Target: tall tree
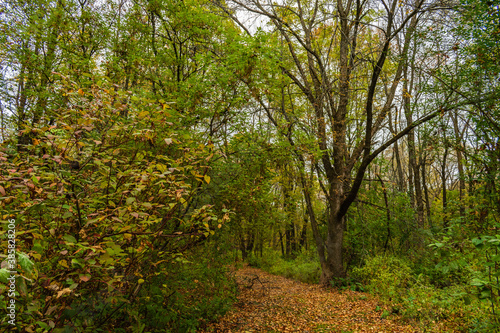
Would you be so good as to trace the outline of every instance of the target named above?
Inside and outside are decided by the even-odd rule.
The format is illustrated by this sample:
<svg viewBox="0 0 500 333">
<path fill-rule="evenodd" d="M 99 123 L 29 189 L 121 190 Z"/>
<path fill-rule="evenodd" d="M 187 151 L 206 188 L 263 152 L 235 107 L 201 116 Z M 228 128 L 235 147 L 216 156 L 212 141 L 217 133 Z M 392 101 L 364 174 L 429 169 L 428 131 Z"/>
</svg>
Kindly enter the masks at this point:
<svg viewBox="0 0 500 333">
<path fill-rule="evenodd" d="M 394 98 L 398 91 L 410 45 L 410 41 L 421 16 L 434 3 L 421 0 L 401 7 L 397 1 L 339 0 L 333 5 L 319 1 L 297 1 L 280 4 L 256 0 L 243 1 L 235 0 L 228 3 L 234 5 L 231 9 L 222 3 L 218 4 L 249 32 L 249 27 L 243 26 L 232 10 L 241 9 L 265 18 L 284 42 L 286 54 L 292 65 L 280 64 L 281 71 L 297 88 L 312 111 L 312 121 L 300 124 L 315 138 L 319 164 L 325 181 L 324 189 L 328 204 L 328 231 L 324 240 L 319 233 L 312 209 L 308 209 L 322 269 L 321 283 L 326 284 L 336 277 L 343 277 L 345 273 L 343 258 L 343 237 L 345 226 L 345 215 L 356 197 L 368 167 L 375 157 L 418 125 L 436 116 L 438 112 L 433 112 L 413 122 L 395 135 L 382 143 L 378 142 L 387 114 L 391 112 Z M 389 91 L 384 98 L 380 93 L 381 75 L 390 61 L 395 69 L 390 75 Z M 356 121 L 359 125 L 355 134 L 358 138 L 352 146 L 347 146 L 349 135 Z M 402 34 L 404 42 L 400 54 L 391 46 L 396 37 Z M 299 132 L 301 127 L 292 125 L 301 121 L 291 113 L 287 113 L 289 127 Z M 303 166 L 307 163 L 289 133 L 290 143 L 297 152 Z M 374 7 L 379 8 L 378 16 L 369 9 Z M 305 189 L 306 203 L 312 202 Z M 272 102 L 272 97 L 266 96 L 263 100 Z M 258 97 L 265 92 L 257 92 Z"/>
</svg>

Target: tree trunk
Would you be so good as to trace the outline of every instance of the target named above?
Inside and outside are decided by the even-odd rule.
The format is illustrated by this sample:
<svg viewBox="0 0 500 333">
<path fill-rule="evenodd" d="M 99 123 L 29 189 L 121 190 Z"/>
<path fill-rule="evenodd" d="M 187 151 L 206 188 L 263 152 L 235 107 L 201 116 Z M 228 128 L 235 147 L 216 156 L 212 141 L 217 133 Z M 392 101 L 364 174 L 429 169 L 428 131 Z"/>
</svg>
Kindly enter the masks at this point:
<svg viewBox="0 0 500 333">
<path fill-rule="evenodd" d="M 458 121 L 458 112 L 456 111 L 452 113 L 452 118 L 455 136 L 455 150 L 457 158 L 457 165 L 459 176 L 459 202 L 460 216 L 465 217 L 465 206 L 464 201 L 463 203 L 466 188 L 465 179 L 465 175 L 463 163 L 462 146 L 462 135 L 460 132 Z"/>
<path fill-rule="evenodd" d="M 304 217 L 304 222 L 300 235 L 300 248 L 302 248 L 306 247 L 307 250 L 307 242 L 306 244 L 307 236 L 307 226 L 308 222 L 307 217 Z"/>
<path fill-rule="evenodd" d="M 245 241 L 243 236 L 240 236 L 240 248 L 242 255 L 242 259 L 243 261 L 246 260 L 247 256 L 246 246 Z"/>
<path fill-rule="evenodd" d="M 426 170 L 425 165 L 426 167 L 426 156 L 424 155 L 420 163 L 421 167 L 422 177 L 422 186 L 424 191 L 425 201 L 426 210 L 427 222 L 429 227 L 432 227 L 431 210 L 428 187 L 427 185 Z"/>
<path fill-rule="evenodd" d="M 286 254 L 285 254 L 287 258 L 292 258 L 293 256 L 293 243 L 294 239 L 293 230 L 293 224 L 290 222 L 288 222 L 286 226 L 285 234 L 286 244 Z"/>
<path fill-rule="evenodd" d="M 423 228 L 424 215 L 423 208 L 422 191 L 419 168 L 417 161 L 417 157 L 415 143 L 415 135 L 413 130 L 408 133 L 408 146 L 409 168 L 409 179 L 410 187 L 413 187 L 414 193 L 410 193 L 412 200 L 412 204 L 417 213 L 417 228 Z M 405 68 L 404 73 L 403 96 L 404 110 L 408 126 L 413 123 L 410 100 L 411 96 L 412 88 L 413 73 L 411 73 L 411 77 L 408 76 L 408 68 Z"/>
<path fill-rule="evenodd" d="M 446 173 L 446 164 L 448 153 L 448 147 L 449 146 L 445 145 L 445 149 L 441 166 L 442 191 L 442 198 L 443 220 L 443 228 L 445 229 L 449 226 L 448 222 L 447 213 L 447 193 L 446 180 L 447 180 Z"/>
<path fill-rule="evenodd" d="M 398 141 L 396 141 L 393 146 L 393 151 L 396 163 L 397 177 L 397 183 L 399 191 L 404 191 L 406 187 L 401 161 Z M 392 121 L 392 117 L 390 113 L 389 114 L 388 118 L 389 122 L 389 128 L 391 132 L 392 135 L 395 135 L 397 132 L 393 126 Z M 396 117 L 399 112 L 397 110 L 396 112 Z"/>
<path fill-rule="evenodd" d="M 384 181 L 382 179 L 379 174 L 377 176 L 381 184 L 386 208 L 386 219 L 387 219 L 386 223 L 387 233 L 386 240 L 384 246 L 384 253 L 385 253 L 388 247 L 391 236 L 390 221 L 391 223 L 391 213 L 388 199 L 387 192 Z"/>
<path fill-rule="evenodd" d="M 344 278 L 346 274 L 343 264 L 343 247 L 344 225 L 344 217 L 339 219 L 332 209 L 328 217 L 329 231 L 327 235 L 327 240 L 325 245 L 326 255 L 326 260 L 324 264 L 322 264 L 322 273 L 320 277 L 320 284 L 326 286 L 328 285 L 337 278 Z"/>
<path fill-rule="evenodd" d="M 285 247 L 286 249 L 285 254 L 287 258 L 292 258 L 296 250 L 296 245 L 295 228 L 294 221 L 295 205 L 290 195 L 290 191 L 293 191 L 293 186 L 291 178 L 288 178 L 287 184 L 284 184 L 283 189 L 284 200 L 283 205 L 283 209 L 286 215 L 287 219 L 285 227 L 285 239 L 286 243 Z"/>
<path fill-rule="evenodd" d="M 285 250 L 283 242 L 283 235 L 281 231 L 279 231 L 280 246 L 282 255 L 282 257 L 285 257 Z"/>
</svg>

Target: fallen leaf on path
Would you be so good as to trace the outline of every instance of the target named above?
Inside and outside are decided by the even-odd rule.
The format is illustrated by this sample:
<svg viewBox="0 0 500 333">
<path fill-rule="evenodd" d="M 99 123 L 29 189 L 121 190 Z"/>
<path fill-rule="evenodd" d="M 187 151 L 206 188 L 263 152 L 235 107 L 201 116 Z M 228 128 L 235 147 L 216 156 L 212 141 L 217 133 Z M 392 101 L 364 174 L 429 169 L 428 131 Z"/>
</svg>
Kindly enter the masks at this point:
<svg viewBox="0 0 500 333">
<path fill-rule="evenodd" d="M 383 312 L 390 313 L 390 308 L 379 302 L 376 298 L 369 294 L 351 291 L 341 291 L 333 289 L 325 289 L 317 285 L 303 283 L 279 276 L 272 275 L 256 268 L 245 267 L 237 271 L 236 277 L 240 290 L 237 302 L 232 309 L 216 323 L 212 323 L 200 332 L 222 332 L 229 333 L 242 332 L 349 332 L 389 332 L 408 333 L 421 332 L 421 330 L 405 322 L 399 317 L 393 314 L 382 316 Z M 445 332 L 444 327 L 428 328 L 435 332 Z"/>
</svg>

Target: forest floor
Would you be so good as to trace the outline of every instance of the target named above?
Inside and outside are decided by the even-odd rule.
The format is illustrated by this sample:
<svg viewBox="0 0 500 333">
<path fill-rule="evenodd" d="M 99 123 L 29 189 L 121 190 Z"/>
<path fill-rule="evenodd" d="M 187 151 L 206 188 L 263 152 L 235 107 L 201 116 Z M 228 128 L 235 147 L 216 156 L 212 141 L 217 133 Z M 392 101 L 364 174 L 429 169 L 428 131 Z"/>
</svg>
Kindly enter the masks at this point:
<svg viewBox="0 0 500 333">
<path fill-rule="evenodd" d="M 438 323 L 433 327 L 419 328 L 404 321 L 400 316 L 393 314 L 392 308 L 377 300 L 374 296 L 364 293 L 347 290 L 325 289 L 317 285 L 304 283 L 271 274 L 256 268 L 245 267 L 235 272 L 240 292 L 238 300 L 232 309 L 216 323 L 211 324 L 204 332 L 304 332 L 337 332 L 341 333 L 354 332 L 444 332 L 449 331 Z"/>
</svg>

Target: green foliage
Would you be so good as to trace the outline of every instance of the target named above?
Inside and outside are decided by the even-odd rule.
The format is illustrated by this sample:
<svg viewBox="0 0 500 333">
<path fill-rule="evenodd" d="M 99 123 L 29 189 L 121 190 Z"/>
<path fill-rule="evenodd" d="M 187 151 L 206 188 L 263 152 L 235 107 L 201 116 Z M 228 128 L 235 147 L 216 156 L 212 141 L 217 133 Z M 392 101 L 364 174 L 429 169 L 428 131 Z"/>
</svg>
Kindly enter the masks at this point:
<svg viewBox="0 0 500 333">
<path fill-rule="evenodd" d="M 283 276 L 292 279 L 307 283 L 318 283 L 321 271 L 320 265 L 318 261 L 312 253 L 307 251 L 303 251 L 294 259 L 287 260 L 282 258 L 278 251 L 266 250 L 263 257 L 258 257 L 253 255 L 248 258 L 248 263 L 253 266 L 260 268 L 272 274 Z"/>
<path fill-rule="evenodd" d="M 457 29 L 457 33 L 469 43 L 465 44 L 463 52 L 467 55 L 475 55 L 471 62 L 478 67 L 469 69 L 470 70 L 480 69 L 489 71 L 487 75 L 497 76 L 500 68 L 497 60 L 500 54 L 499 39 L 500 29 L 498 22 L 499 9 L 494 2 L 486 0 L 466 0 L 462 2 L 462 8 L 461 24 Z"/>
<path fill-rule="evenodd" d="M 448 322 L 458 330 L 463 330 L 470 327 L 472 321 L 476 318 L 481 318 L 485 316 L 484 308 L 472 300 L 465 286 L 455 286 L 443 288 L 437 288 L 422 281 L 406 291 L 400 303 L 401 313 L 405 318 L 416 320 L 423 326 L 430 323 L 444 320 Z"/>
<path fill-rule="evenodd" d="M 458 330 L 462 330 L 472 326 L 474 321 L 478 319 L 483 320 L 487 317 L 485 307 L 480 305 L 470 294 L 466 284 L 443 287 L 438 287 L 430 282 L 429 277 L 422 273 L 418 274 L 411 268 L 412 264 L 404 260 L 390 256 L 377 256 L 367 260 L 365 266 L 360 268 L 354 268 L 352 272 L 352 278 L 357 279 L 366 285 L 368 290 L 377 294 L 384 300 L 391 303 L 403 317 L 416 322 L 423 327 L 433 322 L 445 320 Z"/>
<path fill-rule="evenodd" d="M 341 289 L 342 290 L 346 290 L 359 291 L 363 292 L 365 291 L 365 287 L 363 283 L 359 282 L 359 280 L 358 279 L 348 276 L 344 278 L 338 277 L 340 278 L 334 278 L 331 282 L 332 287 Z"/>
<path fill-rule="evenodd" d="M 432 256 L 427 255 L 415 264 L 415 270 L 420 273 L 424 273 L 430 280 L 430 282 L 438 287 L 445 287 L 453 285 L 467 284 L 471 276 L 469 263 L 473 260 L 472 256 L 467 254 L 464 250 L 471 250 L 464 247 L 466 242 L 458 241 L 456 237 L 454 241 L 450 236 L 443 236 L 440 240 L 430 244 L 428 246 L 433 249 Z"/>
<path fill-rule="evenodd" d="M 168 281 L 174 266 L 189 264 L 187 255 L 191 249 L 207 240 L 228 221 L 228 215 L 217 216 L 211 205 L 193 206 L 197 192 L 211 181 L 207 173 L 211 147 L 195 143 L 189 135 L 176 131 L 171 111 L 158 101 L 132 96 L 128 107 L 129 118 L 123 117 L 123 105 L 115 101 L 125 95 L 103 82 L 85 90 L 61 75 L 59 93 L 67 98 L 68 106 L 59 108 L 60 120 L 53 126 L 26 128 L 37 136 L 23 153 L 12 151 L 7 144 L 0 153 L 3 161 L 0 170 L 2 191 L 5 195 L 1 204 L 1 217 L 16 220 L 16 248 L 19 268 L 25 279 L 18 279 L 16 286 L 19 293 L 17 326 L 21 329 L 32 330 L 42 327 L 83 329 L 92 331 L 107 327 L 149 327 L 153 321 L 143 314 L 167 311 L 168 307 L 147 312 L 148 302 L 165 294 L 160 281 Z M 200 304 L 200 309 L 185 317 L 211 315 L 213 302 L 219 307 L 228 297 L 213 293 Z M 5 222 L 0 233 L 7 236 L 7 226 Z M 220 271 L 220 281 L 225 281 Z M 170 318 L 171 323 L 180 321 Z M 206 279 L 208 285 L 214 281 Z"/>
<path fill-rule="evenodd" d="M 231 221 L 228 225 L 233 243 L 238 245 L 244 260 L 252 250 L 262 249 L 264 243 L 270 236 L 270 232 L 280 217 L 280 212 L 275 209 L 276 200 L 272 188 L 275 175 L 272 170 L 273 162 L 276 157 L 272 155 L 269 144 L 255 132 L 241 129 L 230 140 L 226 148 L 226 158 L 217 160 L 213 166 L 214 172 L 212 173 L 214 181 L 209 190 L 212 197 L 220 209 L 229 209 L 231 213 Z"/>
<path fill-rule="evenodd" d="M 500 272 L 500 257 L 499 253 L 500 247 L 500 235 L 492 236 L 484 235 L 479 237 L 472 239 L 472 243 L 477 250 L 475 254 L 476 254 L 478 261 L 470 285 L 474 287 L 474 292 L 479 299 L 488 303 L 490 312 L 492 316 L 496 328 L 500 327 L 500 315 L 497 309 L 500 303 L 499 297 L 500 295 L 500 284 L 499 280 Z"/>
<path fill-rule="evenodd" d="M 404 251 L 412 251 L 412 240 L 419 231 L 413 227 L 415 212 L 411 206 L 408 194 L 396 192 L 392 194 L 389 200 L 391 215 L 391 220 L 387 221 L 387 214 L 384 199 L 380 195 L 381 188 L 379 184 L 370 184 L 370 187 L 360 191 L 359 197 L 362 201 L 355 204 L 350 208 L 348 216 L 350 223 L 349 227 L 345 235 L 345 254 L 348 266 L 358 266 L 362 265 L 365 258 L 374 256 L 380 253 L 394 253 Z"/>
<path fill-rule="evenodd" d="M 137 315 L 143 323 L 149 323 L 148 329 L 158 332 L 163 332 L 167 327 L 173 332 L 196 332 L 199 327 L 216 319 L 230 308 L 235 298 L 236 286 L 233 280 L 224 267 L 224 261 L 216 257 L 216 251 L 211 251 L 213 246 L 204 246 L 193 253 L 188 257 L 193 262 L 188 264 L 171 266 L 167 277 L 158 277 L 153 279 L 152 285 L 142 289 L 139 296 L 143 301 L 137 311 Z M 201 253 L 210 253 L 211 255 L 203 257 Z"/>
<path fill-rule="evenodd" d="M 411 268 L 407 263 L 400 259 L 390 256 L 376 256 L 366 261 L 365 266 L 353 269 L 352 274 L 354 278 L 358 279 L 365 284 L 370 291 L 381 294 L 388 299 L 399 301 L 401 300 L 401 292 L 415 284 L 415 280 Z"/>
</svg>

